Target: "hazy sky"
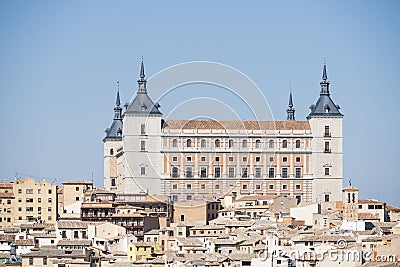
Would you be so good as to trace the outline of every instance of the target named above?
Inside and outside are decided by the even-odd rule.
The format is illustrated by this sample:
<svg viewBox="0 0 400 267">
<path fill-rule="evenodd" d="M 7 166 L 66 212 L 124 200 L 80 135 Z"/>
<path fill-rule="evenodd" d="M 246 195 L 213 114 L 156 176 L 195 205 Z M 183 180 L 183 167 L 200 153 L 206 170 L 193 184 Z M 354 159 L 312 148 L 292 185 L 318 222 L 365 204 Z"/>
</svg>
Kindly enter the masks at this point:
<svg viewBox="0 0 400 267">
<path fill-rule="evenodd" d="M 291 82 L 297 119 L 304 120 L 309 112 L 309 106 L 317 101 L 323 61 L 326 56 L 333 100 L 342 107 L 344 118 L 344 185 L 351 178 L 363 198 L 379 198 L 400 207 L 400 176 L 397 167 L 399 150 L 399 109 L 400 89 L 398 84 L 400 65 L 400 1 L 394 1 L 244 1 L 237 3 L 230 1 L 201 1 L 194 3 L 186 1 L 0 1 L 0 109 L 1 131 L 0 178 L 8 181 L 13 179 L 16 173 L 57 179 L 58 183 L 70 179 L 90 179 L 93 171 L 96 186 L 103 186 L 103 144 L 104 130 L 111 125 L 118 76 L 123 103 L 128 101 L 136 91 L 141 55 L 145 57 L 146 73 L 148 77 L 172 65 L 195 60 L 219 62 L 236 68 L 252 79 L 261 89 L 269 103 L 275 119 L 285 119 L 289 88 Z M 208 85 L 189 86 L 187 92 L 213 92 L 213 87 Z M 174 109 L 177 102 L 167 98 L 160 103 L 165 114 Z"/>
</svg>

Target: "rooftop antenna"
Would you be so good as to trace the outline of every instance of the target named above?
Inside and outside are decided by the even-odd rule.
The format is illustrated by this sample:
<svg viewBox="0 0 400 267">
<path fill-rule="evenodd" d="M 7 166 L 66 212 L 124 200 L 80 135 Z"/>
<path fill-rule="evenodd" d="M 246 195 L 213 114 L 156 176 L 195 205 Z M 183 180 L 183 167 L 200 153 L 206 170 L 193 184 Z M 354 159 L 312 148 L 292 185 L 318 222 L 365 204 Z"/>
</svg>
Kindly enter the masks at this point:
<svg viewBox="0 0 400 267">
<path fill-rule="evenodd" d="M 351 177 L 349 180 L 349 185 L 352 186 Z"/>
<path fill-rule="evenodd" d="M 91 173 L 91 177 L 92 185 L 94 184 L 94 179 L 93 170 Z M 94 187 L 94 186 L 93 185 L 93 187 Z"/>
</svg>

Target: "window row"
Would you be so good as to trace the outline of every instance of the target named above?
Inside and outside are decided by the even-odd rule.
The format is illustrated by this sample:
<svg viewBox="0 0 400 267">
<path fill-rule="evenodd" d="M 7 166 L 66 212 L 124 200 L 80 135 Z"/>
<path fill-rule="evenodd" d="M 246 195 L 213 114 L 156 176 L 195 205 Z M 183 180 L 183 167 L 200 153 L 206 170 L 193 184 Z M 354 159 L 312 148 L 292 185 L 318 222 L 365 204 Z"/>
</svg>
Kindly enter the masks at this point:
<svg viewBox="0 0 400 267">
<path fill-rule="evenodd" d="M 183 187 L 187 190 L 191 190 L 195 187 L 191 184 L 187 184 Z M 206 190 L 208 185 L 203 183 L 199 185 L 199 189 L 202 190 Z M 255 184 L 254 186 L 255 190 L 262 190 L 262 184 Z M 177 183 L 171 185 L 172 190 L 179 190 L 179 184 L 175 184 Z M 273 184 L 268 184 L 267 190 L 275 190 L 275 185 Z M 249 185 L 247 184 L 242 184 L 241 189 L 244 190 L 249 190 Z M 289 190 L 289 188 L 287 184 L 283 184 L 281 187 L 282 190 Z M 294 186 L 295 190 L 301 190 L 301 185 L 299 184 L 295 184 Z M 213 186 L 215 190 L 220 190 L 221 188 L 219 184 L 217 184 Z"/>
<path fill-rule="evenodd" d="M 192 162 L 193 160 L 192 156 L 186 156 L 185 160 L 187 161 L 185 162 Z M 212 159 L 216 162 L 221 162 L 221 158 L 220 156 L 216 156 Z M 246 156 L 242 156 L 241 158 L 242 162 L 248 162 L 248 159 L 250 159 Z M 255 162 L 261 162 L 261 157 L 259 156 L 257 156 L 254 158 Z M 295 157 L 295 162 L 297 163 L 301 162 L 301 157 Z M 229 156 L 228 159 L 229 162 L 234 162 L 234 158 L 235 159 L 233 156 Z M 178 156 L 173 156 L 172 159 L 173 162 L 177 162 L 178 160 Z M 205 156 L 201 156 L 200 159 L 201 162 L 206 162 L 206 158 Z M 284 156 L 282 158 L 282 162 L 288 162 L 288 157 Z M 274 162 L 275 157 L 269 157 L 269 162 Z"/>
<path fill-rule="evenodd" d="M 200 147 L 203 148 L 211 147 L 218 148 L 224 147 L 231 148 L 239 147 L 242 148 L 249 148 L 251 145 L 248 140 L 236 141 L 232 139 L 229 139 L 227 145 L 224 146 L 224 142 L 219 139 L 214 140 L 212 145 L 209 144 L 206 139 L 201 139 L 200 142 Z M 184 146 L 189 148 L 191 147 L 195 147 L 195 142 L 192 141 L 192 139 L 186 139 Z M 253 146 L 256 148 L 262 148 L 262 143 L 260 139 L 256 139 Z M 276 146 L 275 141 L 273 140 L 269 140 L 268 143 L 267 147 L 270 148 L 275 148 Z M 283 140 L 281 143 L 281 147 L 284 148 L 288 148 L 289 144 L 288 140 Z M 301 148 L 301 141 L 297 139 L 294 143 L 295 148 Z M 177 148 L 178 146 L 178 139 L 173 139 L 172 142 L 172 147 Z"/>
<path fill-rule="evenodd" d="M 34 189 L 26 189 L 26 194 L 34 194 Z M 41 194 L 42 192 L 42 190 L 41 189 L 37 189 L 37 194 Z M 47 190 L 48 194 L 52 194 L 52 190 L 50 189 Z M 18 189 L 18 194 L 22 194 L 22 189 Z"/>
<path fill-rule="evenodd" d="M 249 178 L 249 167 L 241 167 L 240 173 L 236 173 L 236 167 L 231 166 L 227 169 L 228 171 L 226 176 L 230 178 L 235 178 L 237 174 L 243 178 Z M 194 168 L 191 166 L 187 166 L 182 172 L 183 176 L 187 178 L 194 178 Z M 207 178 L 209 175 L 208 171 L 209 167 L 205 166 L 200 166 L 199 177 L 203 178 Z M 218 178 L 222 177 L 221 167 L 217 166 L 213 168 L 214 172 L 209 174 L 214 178 Z M 180 177 L 179 167 L 175 166 L 172 166 L 171 173 L 171 178 L 176 178 Z M 262 178 L 263 174 L 262 173 L 262 167 L 254 167 L 254 178 Z M 281 167 L 281 174 L 280 172 L 282 178 L 289 178 L 289 168 L 285 167 Z M 268 168 L 268 172 L 267 177 L 270 178 L 275 178 L 276 176 L 275 167 L 270 167 L 272 168 Z M 294 174 L 295 178 L 302 178 L 302 168 L 296 166 Z"/>
</svg>

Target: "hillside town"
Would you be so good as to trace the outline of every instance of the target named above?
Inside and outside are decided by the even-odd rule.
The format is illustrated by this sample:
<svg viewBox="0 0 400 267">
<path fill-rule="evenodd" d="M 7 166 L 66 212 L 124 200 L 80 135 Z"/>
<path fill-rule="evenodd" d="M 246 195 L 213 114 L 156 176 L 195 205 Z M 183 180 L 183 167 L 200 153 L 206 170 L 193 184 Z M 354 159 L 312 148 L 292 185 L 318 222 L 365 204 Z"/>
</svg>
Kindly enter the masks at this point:
<svg viewBox="0 0 400 267">
<path fill-rule="evenodd" d="M 141 193 L 120 199 L 116 193 L 99 188 L 94 188 L 93 183 L 85 180 L 72 180 L 63 182 L 61 187 L 46 181 L 36 181 L 32 177 L 0 184 L 1 221 L 0 238 L 0 252 L 1 266 L 55 266 L 59 267 L 126 266 L 335 266 L 397 266 L 400 253 L 400 209 L 378 200 L 358 198 L 358 189 L 350 185 L 342 190 L 343 201 L 327 202 L 309 202 L 299 203 L 295 197 L 280 195 L 249 195 L 235 196 L 228 194 L 212 200 L 194 200 L 172 201 L 168 197 Z"/>
</svg>

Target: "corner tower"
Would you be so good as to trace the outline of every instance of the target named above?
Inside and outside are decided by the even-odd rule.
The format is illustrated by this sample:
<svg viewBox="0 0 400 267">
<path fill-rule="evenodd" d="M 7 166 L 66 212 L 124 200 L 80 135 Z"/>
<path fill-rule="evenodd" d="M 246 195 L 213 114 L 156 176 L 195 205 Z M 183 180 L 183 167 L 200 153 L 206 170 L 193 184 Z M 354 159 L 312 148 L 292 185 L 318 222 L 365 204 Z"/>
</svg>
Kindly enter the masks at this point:
<svg viewBox="0 0 400 267">
<path fill-rule="evenodd" d="M 114 116 L 113 121 L 110 127 L 105 130 L 107 136 L 103 139 L 104 147 L 104 189 L 111 191 L 116 191 L 119 183 L 121 182 L 118 174 L 117 167 L 117 150 L 122 149 L 122 134 L 123 128 L 122 113 L 122 109 L 120 100 L 119 87 L 119 82 L 118 80 L 117 85 L 118 88 L 117 91 L 116 101 L 114 109 Z"/>
<path fill-rule="evenodd" d="M 320 84 L 321 88 L 319 97 L 316 104 L 310 106 L 311 111 L 307 118 L 311 127 L 313 138 L 311 142 L 312 152 L 311 167 L 313 175 L 313 201 L 323 202 L 338 201 L 342 201 L 342 183 L 343 175 L 342 170 L 343 166 L 342 157 L 342 141 L 343 137 L 342 132 L 342 125 L 343 115 L 339 112 L 340 107 L 334 103 L 330 96 L 329 84 L 327 73 L 326 64 L 324 64 L 322 78 Z"/>
<path fill-rule="evenodd" d="M 161 121 L 162 114 L 159 110 L 159 104 L 152 101 L 148 94 L 143 59 L 140 70 L 140 77 L 138 81 L 138 87 L 136 96 L 129 104 L 123 118 L 123 135 L 122 140 L 124 151 L 123 159 L 124 171 L 123 179 L 120 192 L 126 194 L 131 194 L 145 192 L 152 194 L 160 194 L 161 190 L 160 175 L 163 169 L 163 164 L 161 150 Z"/>
</svg>

